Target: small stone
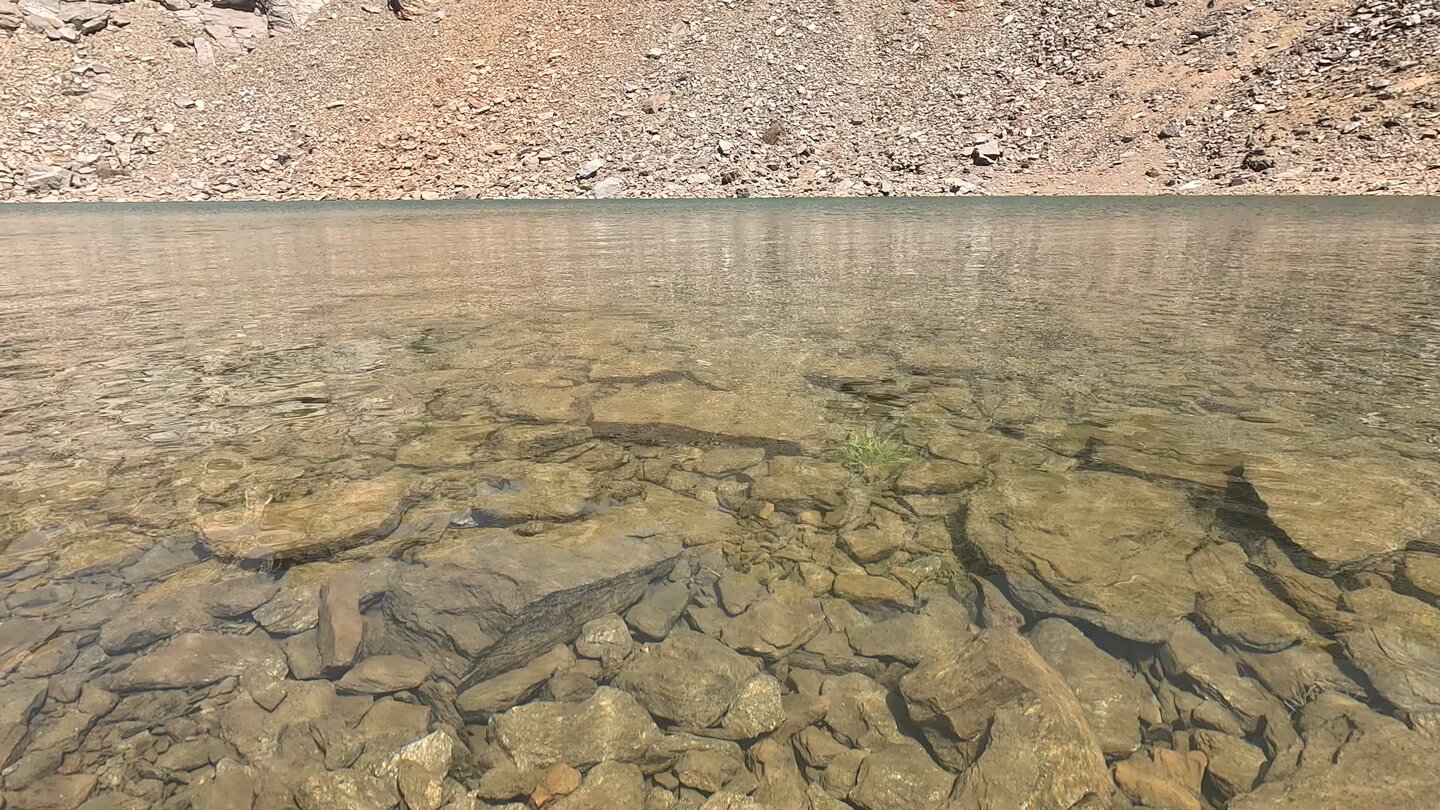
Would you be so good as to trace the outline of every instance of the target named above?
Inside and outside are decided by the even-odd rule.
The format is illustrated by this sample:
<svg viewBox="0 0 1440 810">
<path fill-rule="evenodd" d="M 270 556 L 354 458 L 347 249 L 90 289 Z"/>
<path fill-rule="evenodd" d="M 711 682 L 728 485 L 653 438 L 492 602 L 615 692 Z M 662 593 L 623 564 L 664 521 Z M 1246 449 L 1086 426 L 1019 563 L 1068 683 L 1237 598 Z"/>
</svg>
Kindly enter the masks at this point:
<svg viewBox="0 0 1440 810">
<path fill-rule="evenodd" d="M 608 199 L 616 196 L 623 192 L 626 188 L 626 184 L 624 180 L 618 177 L 611 176 L 603 179 L 596 183 L 592 189 L 592 194 L 595 199 L 599 200 Z"/>
<path fill-rule="evenodd" d="M 683 582 L 668 582 L 652 590 L 625 614 L 625 622 L 639 634 L 653 640 L 663 639 L 669 632 L 674 623 L 684 611 L 689 599 L 688 585 Z"/>
<path fill-rule="evenodd" d="M 407 810 L 440 810 L 444 802 L 442 775 L 431 771 L 411 761 L 406 760 L 398 763 L 396 769 L 396 778 L 398 790 Z"/>
<path fill-rule="evenodd" d="M 848 797 L 865 810 L 939 810 L 947 805 L 955 777 L 934 763 L 921 744 L 913 743 L 893 745 L 869 755 L 860 766 L 855 786 Z"/>
<path fill-rule="evenodd" d="M 753 576 L 730 569 L 726 571 L 715 584 L 720 605 L 730 616 L 737 616 L 753 603 L 767 595 L 766 589 Z"/>
<path fill-rule="evenodd" d="M 328 580 L 320 589 L 320 604 L 318 618 L 318 642 L 322 665 L 326 668 L 345 668 L 355 661 L 363 634 L 363 624 L 359 609 L 360 591 L 359 579 L 351 575 L 339 575 Z"/>
<path fill-rule="evenodd" d="M 914 604 L 913 594 L 909 588 L 892 579 L 853 572 L 836 574 L 832 590 L 836 597 L 860 603 L 890 604 L 908 607 Z"/>
<path fill-rule="evenodd" d="M 583 180 L 591 178 L 595 176 L 605 164 L 604 160 L 596 158 L 585 161 L 577 168 L 576 175 L 576 180 Z"/>
<path fill-rule="evenodd" d="M 599 660 L 607 667 L 625 660 L 634 649 L 634 641 L 624 620 L 616 614 L 609 614 L 588 622 L 582 627 L 580 635 L 575 642 L 576 653 L 587 658 Z"/>
<path fill-rule="evenodd" d="M 685 751 L 675 765 L 673 770 L 680 783 L 708 794 L 720 790 L 740 768 L 742 762 L 727 753 L 719 750 L 697 750 Z"/>
<path fill-rule="evenodd" d="M 786 715 L 782 700 L 781 684 L 771 675 L 762 673 L 753 677 L 744 684 L 734 699 L 722 722 L 722 726 L 742 739 L 752 739 L 776 729 L 785 719 Z"/>
</svg>

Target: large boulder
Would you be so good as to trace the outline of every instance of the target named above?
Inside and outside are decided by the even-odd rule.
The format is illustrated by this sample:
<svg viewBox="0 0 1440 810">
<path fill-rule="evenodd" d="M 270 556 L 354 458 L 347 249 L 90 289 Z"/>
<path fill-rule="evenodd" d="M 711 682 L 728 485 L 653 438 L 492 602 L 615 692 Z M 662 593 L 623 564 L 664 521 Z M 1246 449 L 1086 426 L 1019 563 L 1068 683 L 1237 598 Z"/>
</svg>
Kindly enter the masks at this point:
<svg viewBox="0 0 1440 810">
<path fill-rule="evenodd" d="M 615 686 L 630 693 L 654 715 L 691 728 L 707 728 L 720 720 L 740 693 L 743 685 L 760 670 L 758 661 L 742 655 L 712 638 L 693 631 L 676 629 L 664 642 L 643 646 L 626 664 L 613 681 Z"/>
<path fill-rule="evenodd" d="M 1025 639 L 1010 631 L 991 629 L 948 655 L 928 660 L 900 680 L 900 689 L 915 720 L 939 762 L 962 773 L 954 798 L 954 806 L 962 808 L 1025 807 L 1072 807 L 1088 796 L 1106 800 L 1114 791 L 1102 750 L 1076 698 L 1060 675 L 1050 668 Z"/>
<path fill-rule="evenodd" d="M 691 524 L 686 514 L 663 508 L 647 508 L 648 501 L 623 507 L 532 537 L 521 537 L 503 529 L 477 530 L 462 545 L 440 545 L 415 555 L 415 564 L 401 569 L 382 603 L 388 622 L 383 651 L 426 660 L 436 673 L 468 686 L 527 662 L 555 645 L 575 638 L 586 621 L 621 609 L 642 595 L 651 582 L 669 571 L 681 550 L 680 538 Z"/>
<path fill-rule="evenodd" d="M 522 705 L 494 717 L 489 726 L 495 741 L 522 771 L 540 769 L 559 763 L 581 768 L 608 760 L 623 761 L 639 759 L 660 735 L 655 723 L 635 699 L 623 691 L 609 687 L 600 687 L 592 697 L 583 703 L 538 702 Z"/>
</svg>

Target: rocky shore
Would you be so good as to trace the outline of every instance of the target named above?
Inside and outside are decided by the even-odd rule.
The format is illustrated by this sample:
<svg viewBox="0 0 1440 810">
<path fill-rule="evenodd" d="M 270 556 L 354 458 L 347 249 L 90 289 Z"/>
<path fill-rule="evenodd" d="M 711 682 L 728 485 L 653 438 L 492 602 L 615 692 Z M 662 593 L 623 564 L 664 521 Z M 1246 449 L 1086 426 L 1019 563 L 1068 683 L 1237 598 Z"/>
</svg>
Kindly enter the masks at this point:
<svg viewBox="0 0 1440 810">
<path fill-rule="evenodd" d="M 1440 193 L 1440 83 L 1436 82 L 1440 11 L 1434 0 L 1270 0 L 1252 3 L 1173 0 L 956 5 L 945 0 L 758 3 L 728 0 L 603 4 L 404 0 L 387 4 L 312 0 L 135 0 L 115 3 L 68 0 L 0 0 L 0 199 L 23 202 L 69 200 L 228 200 L 970 195 L 992 193 Z"/>
<path fill-rule="evenodd" d="M 258 497 L 233 458 L 213 453 L 175 482 L 204 492 L 193 525 L 157 529 L 149 546 L 64 549 L 43 529 L 18 537 L 0 555 L 0 773 L 6 810 L 555 808 L 918 810 L 925 808 L 1430 808 L 1440 741 L 1440 499 L 1424 450 L 1350 452 L 1343 461 L 1292 448 L 1241 420 L 1145 413 L 1047 434 L 1009 398 L 963 384 L 943 358 L 916 352 L 902 368 L 876 357 L 829 360 L 809 377 L 810 397 L 651 353 L 507 371 L 500 386 L 462 387 L 427 398 L 437 423 L 376 464 L 348 451 L 335 460 L 350 473 L 329 481 L 292 480 L 289 496 Z M 893 440 L 860 447 L 828 414 L 880 412 L 903 396 L 906 425 Z M 124 504 L 132 526 L 161 520 Z"/>
</svg>

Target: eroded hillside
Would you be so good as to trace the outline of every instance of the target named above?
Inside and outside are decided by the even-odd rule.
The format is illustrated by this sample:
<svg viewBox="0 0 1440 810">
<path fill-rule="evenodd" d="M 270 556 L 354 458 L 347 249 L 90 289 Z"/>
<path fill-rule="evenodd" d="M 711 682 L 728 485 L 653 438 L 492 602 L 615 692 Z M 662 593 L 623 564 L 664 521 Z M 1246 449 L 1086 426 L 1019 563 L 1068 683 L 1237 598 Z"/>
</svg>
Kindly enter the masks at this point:
<svg viewBox="0 0 1440 810">
<path fill-rule="evenodd" d="M 0 25 L 19 27 L 0 39 L 0 198 L 161 199 L 823 195 L 981 193 L 1440 192 L 1440 3 L 1434 0 L 1236 2 L 1232 0 L 1063 0 L 1037 3 L 929 0 L 673 0 L 669 2 L 514 2 L 450 0 L 437 9 L 406 0 L 406 18 L 376 1 L 246 7 L 247 0 L 226 0 L 223 8 L 177 0 L 104 5 L 38 0 L 0 1 Z"/>
</svg>

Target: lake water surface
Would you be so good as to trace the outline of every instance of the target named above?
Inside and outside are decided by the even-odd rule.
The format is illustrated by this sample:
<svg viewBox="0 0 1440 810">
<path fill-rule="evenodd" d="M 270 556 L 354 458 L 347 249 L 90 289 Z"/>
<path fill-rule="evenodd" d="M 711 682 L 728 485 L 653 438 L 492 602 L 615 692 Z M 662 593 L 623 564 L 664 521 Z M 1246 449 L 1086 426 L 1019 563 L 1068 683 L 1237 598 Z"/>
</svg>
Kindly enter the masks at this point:
<svg viewBox="0 0 1440 810">
<path fill-rule="evenodd" d="M 472 808 L 486 806 L 780 808 L 1432 807 L 1440 743 L 1440 201 L 1391 199 L 996 200 L 577 204 L 374 204 L 14 207 L 0 210 L 0 758 L 6 807 Z"/>
</svg>

